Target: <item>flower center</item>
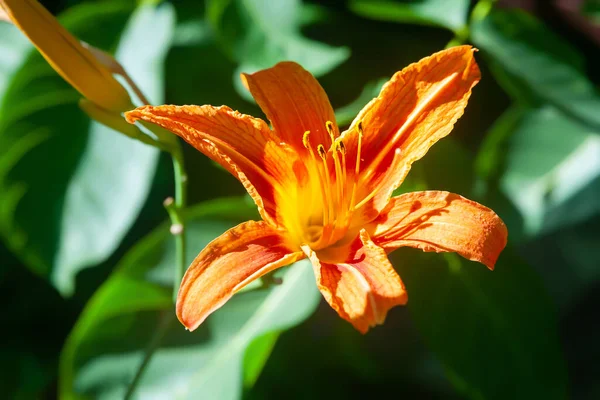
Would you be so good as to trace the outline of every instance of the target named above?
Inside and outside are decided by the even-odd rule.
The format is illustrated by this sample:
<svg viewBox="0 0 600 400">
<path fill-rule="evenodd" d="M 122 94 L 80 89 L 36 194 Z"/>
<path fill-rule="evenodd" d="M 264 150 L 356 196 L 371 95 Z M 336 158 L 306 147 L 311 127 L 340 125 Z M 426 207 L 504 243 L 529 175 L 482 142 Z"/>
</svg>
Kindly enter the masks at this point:
<svg viewBox="0 0 600 400">
<path fill-rule="evenodd" d="M 342 240 L 348 232 L 356 204 L 359 177 L 361 165 L 361 151 L 363 132 L 362 123 L 358 124 L 358 138 L 355 167 L 353 171 L 348 171 L 346 160 L 346 147 L 342 139 L 336 136 L 336 130 L 332 121 L 327 121 L 326 128 L 331 142 L 328 149 L 322 144 L 314 146 L 311 142 L 311 131 L 306 131 L 303 136 L 303 145 L 307 149 L 309 156 L 305 166 L 308 173 L 308 179 L 305 185 L 299 188 L 290 205 L 293 209 L 291 213 L 284 213 L 289 217 L 285 225 L 296 243 L 302 245 L 307 245 L 316 250 L 325 248 Z"/>
</svg>

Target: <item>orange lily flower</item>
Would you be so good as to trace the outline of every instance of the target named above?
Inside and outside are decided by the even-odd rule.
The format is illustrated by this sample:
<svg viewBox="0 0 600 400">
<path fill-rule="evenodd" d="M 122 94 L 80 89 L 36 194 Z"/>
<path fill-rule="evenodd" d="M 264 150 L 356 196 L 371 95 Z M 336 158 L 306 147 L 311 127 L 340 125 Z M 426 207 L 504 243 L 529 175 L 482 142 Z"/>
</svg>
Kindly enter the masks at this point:
<svg viewBox="0 0 600 400">
<path fill-rule="evenodd" d="M 143 120 L 157 124 L 177 134 L 200 151 L 219 163 L 240 180 L 258 207 L 262 221 L 248 221 L 229 230 L 202 250 L 186 272 L 178 294 L 177 317 L 190 330 L 197 328 L 208 316 L 248 283 L 271 271 L 307 257 L 312 263 L 318 287 L 326 300 L 340 315 L 363 334 L 372 326 L 383 323 L 389 308 L 408 302 L 405 287 L 386 254 L 402 246 L 416 247 L 426 251 L 455 252 L 471 260 L 478 261 L 492 269 L 507 240 L 507 231 L 503 222 L 492 210 L 458 195 L 439 191 L 412 192 L 391 198 L 392 192 L 402 183 L 413 162 L 421 158 L 436 141 L 448 134 L 466 106 L 472 87 L 481 79 L 471 46 L 460 46 L 439 52 L 416 63 L 395 74 L 383 88 L 379 96 L 366 105 L 348 129 L 340 134 L 335 123 L 334 112 L 324 91 L 315 78 L 296 63 L 284 62 L 250 75 L 242 74 L 242 79 L 272 124 L 273 130 L 262 120 L 238 113 L 225 106 L 143 106 L 125 114 L 129 122 Z"/>
</svg>

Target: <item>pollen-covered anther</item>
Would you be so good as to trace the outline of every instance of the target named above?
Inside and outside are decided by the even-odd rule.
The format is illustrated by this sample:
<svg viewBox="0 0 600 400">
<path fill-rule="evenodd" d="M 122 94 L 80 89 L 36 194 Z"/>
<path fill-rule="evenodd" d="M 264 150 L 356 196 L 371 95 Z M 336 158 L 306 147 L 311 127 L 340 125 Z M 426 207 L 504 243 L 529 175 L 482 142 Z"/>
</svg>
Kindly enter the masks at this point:
<svg viewBox="0 0 600 400">
<path fill-rule="evenodd" d="M 321 144 L 320 143 L 317 147 L 317 151 L 320 157 L 324 160 L 326 159 L 326 152 L 324 146 Z"/>
<path fill-rule="evenodd" d="M 335 133 L 334 126 L 333 122 L 329 121 L 326 121 L 326 128 L 328 132 L 331 137 L 335 137 Z"/>
<path fill-rule="evenodd" d="M 308 130 L 304 132 L 302 141 L 305 148 L 308 149 L 309 149 L 310 145 L 310 139 L 309 141 L 310 131 Z"/>
<path fill-rule="evenodd" d="M 340 152 L 341 154 L 345 155 L 346 153 L 346 148 L 343 141 L 339 140 L 338 140 L 336 144 L 336 150 Z"/>
<path fill-rule="evenodd" d="M 362 141 L 364 133 L 362 119 L 356 125 L 358 133 L 357 146 L 355 167 L 354 176 L 354 180 L 352 186 L 349 205 L 350 212 L 349 212 L 349 217 L 350 219 L 355 206 L 357 185 L 360 174 L 361 155 Z"/>
<path fill-rule="evenodd" d="M 360 136 L 363 136 L 364 134 L 363 125 L 362 120 L 357 123 L 357 129 Z"/>
</svg>

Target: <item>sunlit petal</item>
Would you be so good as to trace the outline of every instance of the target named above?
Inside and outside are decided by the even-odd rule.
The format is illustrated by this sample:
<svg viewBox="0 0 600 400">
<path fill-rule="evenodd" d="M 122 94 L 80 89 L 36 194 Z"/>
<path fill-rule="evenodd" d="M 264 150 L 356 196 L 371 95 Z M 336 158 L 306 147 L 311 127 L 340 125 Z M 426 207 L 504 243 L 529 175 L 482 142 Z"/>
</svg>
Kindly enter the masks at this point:
<svg viewBox="0 0 600 400">
<path fill-rule="evenodd" d="M 254 280 L 271 271 L 304 258 L 304 254 L 300 251 L 294 251 L 285 244 L 285 239 L 275 230 L 264 222 L 247 221 L 231 229 L 210 243 L 196 258 L 187 271 L 180 286 L 177 302 L 177 315 L 180 321 L 190 330 L 194 330 L 213 312 L 220 307 L 236 292 Z"/>
<path fill-rule="evenodd" d="M 366 333 L 370 327 L 383 323 L 389 309 L 397 305 L 404 305 L 407 301 L 407 294 L 400 278 L 390 263 L 384 250 L 371 241 L 367 233 L 363 230 L 351 248 L 344 262 L 330 263 L 319 260 L 317 254 L 305 248 L 313 265 L 318 286 L 325 299 L 338 313 L 341 317 L 352 323 L 354 327 L 362 333 Z"/>
<path fill-rule="evenodd" d="M 311 139 L 314 145 L 322 144 L 327 147 L 331 144 L 326 126 L 327 120 L 335 124 L 335 116 L 327 95 L 317 80 L 310 73 L 294 62 L 281 62 L 271 68 L 265 69 L 252 74 L 242 74 L 242 78 L 249 90 L 272 124 L 277 134 L 281 139 L 301 152 L 305 151 L 302 140 L 304 132 L 311 131 Z"/>
<path fill-rule="evenodd" d="M 356 151 L 358 125 L 360 121 L 364 132 L 361 154 L 364 161 L 361 167 L 361 179 L 363 192 L 359 198 L 370 195 L 377 187 L 370 206 L 379 212 L 385 205 L 394 189 L 398 187 L 409 171 L 412 163 L 422 157 L 435 142 L 449 134 L 458 118 L 462 115 L 471 93 L 471 89 L 480 80 L 480 72 L 473 55 L 473 49 L 469 46 L 458 46 L 434 54 L 410 65 L 396 74 L 392 78 L 383 88 L 379 96 L 368 104 L 358 115 L 347 132 L 343 134 L 349 154 L 349 169 L 354 167 L 353 155 Z M 397 152 L 401 153 L 392 173 L 387 172 Z M 380 181 L 385 174 L 385 183 Z"/>
<path fill-rule="evenodd" d="M 425 191 L 408 193 L 392 198 L 388 206 L 374 222 L 369 229 L 375 242 L 389 252 L 399 247 L 406 246 L 415 247 L 425 251 L 446 252 L 455 252 L 470 260 L 481 262 L 492 270 L 497 259 L 507 242 L 507 229 L 502 220 L 490 209 L 456 194 L 442 191 Z"/>
<path fill-rule="evenodd" d="M 126 118 L 131 122 L 142 120 L 156 124 L 177 134 L 197 149 L 219 163 L 242 182 L 258 206 L 263 218 L 273 222 L 277 215 L 276 204 L 277 191 L 281 192 L 283 186 L 293 175 L 293 167 L 298 158 L 295 153 L 286 147 L 276 145 L 273 134 L 264 121 L 234 111 L 227 107 L 199 106 L 166 106 L 145 106 L 126 113 Z"/>
</svg>

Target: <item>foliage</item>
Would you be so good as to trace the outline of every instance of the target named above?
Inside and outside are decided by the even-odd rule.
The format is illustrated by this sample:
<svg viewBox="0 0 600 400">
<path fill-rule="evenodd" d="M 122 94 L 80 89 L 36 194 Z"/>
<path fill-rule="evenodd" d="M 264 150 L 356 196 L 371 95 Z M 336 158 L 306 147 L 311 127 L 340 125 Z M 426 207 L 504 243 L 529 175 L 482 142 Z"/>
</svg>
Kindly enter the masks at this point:
<svg viewBox="0 0 600 400">
<path fill-rule="evenodd" d="M 594 313 L 599 303 L 600 267 L 600 112 L 597 42 L 528 10 L 501 7 L 493 1 L 427 0 L 322 2 L 294 0 L 125 1 L 42 1 L 76 37 L 115 55 L 152 103 L 227 105 L 244 113 L 263 116 L 237 77 L 287 59 L 295 60 L 318 76 L 334 104 L 339 125 L 347 125 L 395 71 L 447 45 L 463 42 L 475 44 L 483 77 L 452 135 L 433 147 L 425 159 L 416 163 L 399 192 L 431 188 L 459 193 L 493 208 L 508 225 L 509 245 L 493 271 L 451 255 L 429 254 L 403 248 L 391 258 L 408 289 L 408 306 L 391 310 L 386 323 L 363 337 L 326 307 L 317 308 L 320 298 L 310 265 L 301 262 L 278 272 L 280 286 L 267 279 L 237 294 L 191 335 L 177 322 L 172 301 L 175 249 L 162 201 L 174 193 L 171 165 L 158 151 L 90 120 L 78 107 L 80 95 L 65 83 L 14 27 L 0 21 L 0 291 L 4 299 L 0 390 L 8 398 L 151 398 L 333 398 L 402 393 L 410 398 L 527 399 L 586 399 L 598 396 L 598 327 Z M 185 145 L 190 205 L 184 217 L 187 223 L 187 263 L 208 243 L 236 223 L 259 218 L 239 183 L 194 150 Z M 593 23 L 598 13 L 595 1 L 585 1 L 581 13 Z"/>
</svg>

